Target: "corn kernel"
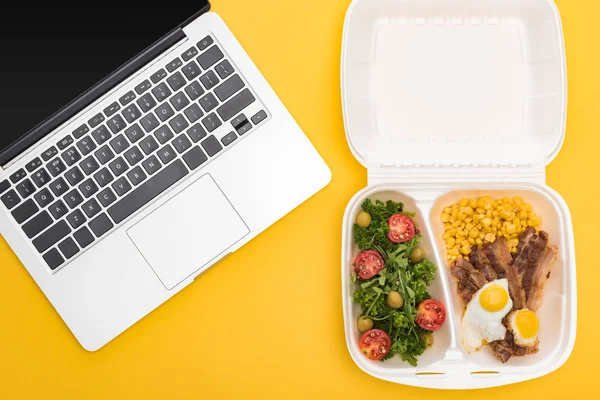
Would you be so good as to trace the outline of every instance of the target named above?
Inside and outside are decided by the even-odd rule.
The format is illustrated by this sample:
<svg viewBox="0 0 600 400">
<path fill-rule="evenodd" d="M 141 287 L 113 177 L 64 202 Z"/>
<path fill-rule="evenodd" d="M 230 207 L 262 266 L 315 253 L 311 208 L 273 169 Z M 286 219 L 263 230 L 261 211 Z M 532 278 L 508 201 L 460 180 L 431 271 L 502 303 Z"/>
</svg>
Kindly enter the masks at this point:
<svg viewBox="0 0 600 400">
<path fill-rule="evenodd" d="M 473 215 L 474 211 L 472 207 L 468 206 L 463 208 L 462 208 L 460 212 L 465 214 L 468 215 Z"/>
<path fill-rule="evenodd" d="M 443 213 L 441 217 L 442 222 L 448 222 L 450 217 L 451 216 L 447 213 Z"/>
<path fill-rule="evenodd" d="M 474 238 L 469 238 L 468 241 L 470 245 L 475 245 L 476 243 Z"/>
<path fill-rule="evenodd" d="M 484 227 L 480 224 L 478 224 L 476 225 L 477 229 L 482 230 L 483 228 Z"/>
<path fill-rule="evenodd" d="M 480 232 L 478 238 L 479 236 L 479 239 L 483 240 L 485 238 L 485 234 L 484 232 Z"/>
<path fill-rule="evenodd" d="M 480 207 L 479 206 L 476 210 L 476 213 L 479 214 L 485 214 L 485 212 L 486 210 Z"/>
<path fill-rule="evenodd" d="M 532 207 L 529 203 L 525 203 L 525 210 L 528 212 L 532 211 Z"/>
<path fill-rule="evenodd" d="M 451 216 L 450 218 L 449 216 L 449 221 L 451 224 L 457 221 L 457 220 L 456 218 Z"/>
<path fill-rule="evenodd" d="M 451 224 L 448 223 L 444 224 L 444 226 L 445 230 L 449 230 L 452 226 Z"/>
<path fill-rule="evenodd" d="M 449 233 L 451 232 L 449 232 L 448 231 L 444 233 L 443 236 L 442 236 L 445 241 L 446 241 L 453 236 Z"/>
<path fill-rule="evenodd" d="M 471 199 L 469 202 L 469 206 L 474 209 L 477 208 L 477 200 L 475 199 Z"/>
<path fill-rule="evenodd" d="M 469 200 L 467 199 L 463 199 L 459 202 L 459 206 L 461 207 L 465 207 L 469 204 Z"/>
<path fill-rule="evenodd" d="M 459 207 L 458 204 L 455 204 L 451 206 L 452 210 L 456 210 L 454 209 L 458 210 Z"/>
<path fill-rule="evenodd" d="M 488 227 L 492 225 L 492 220 L 489 218 L 487 217 L 481 220 L 481 225 L 485 226 L 483 227 Z"/>
<path fill-rule="evenodd" d="M 469 233 L 469 237 L 474 239 L 475 238 L 479 236 L 479 230 L 476 228 L 472 228 Z"/>
<path fill-rule="evenodd" d="M 456 242 L 455 238 L 451 237 L 447 237 L 449 238 L 445 238 L 447 247 L 449 248 L 453 248 L 455 246 Z"/>
<path fill-rule="evenodd" d="M 456 219 L 458 214 L 458 209 L 453 209 L 452 214 L 451 213 L 452 218 Z"/>
<path fill-rule="evenodd" d="M 513 224 L 508 224 L 506 228 L 506 233 L 513 235 L 516 231 L 516 226 Z"/>
<path fill-rule="evenodd" d="M 491 218 L 492 216 L 492 211 L 490 210 L 488 210 L 485 215 L 486 215 L 487 218 Z"/>
<path fill-rule="evenodd" d="M 451 214 L 452 213 L 452 209 L 451 207 L 448 207 L 444 208 L 443 212 L 447 214 Z"/>
<path fill-rule="evenodd" d="M 499 216 L 499 211 L 494 210 L 493 212 L 492 210 L 492 216 L 496 217 Z"/>
<path fill-rule="evenodd" d="M 472 219 L 473 221 L 473 223 L 477 224 L 479 223 L 481 219 L 479 215 L 475 214 Z"/>
<path fill-rule="evenodd" d="M 466 219 L 467 215 L 462 213 L 458 213 L 457 218 L 459 220 L 464 221 Z"/>
<path fill-rule="evenodd" d="M 483 240 L 481 238 L 477 238 L 476 237 L 475 242 L 477 245 L 481 245 L 483 244 Z"/>
<path fill-rule="evenodd" d="M 463 246 L 460 251 L 461 254 L 466 255 L 470 254 L 471 252 L 470 246 L 469 246 L 467 242 L 467 245 Z"/>
<path fill-rule="evenodd" d="M 515 196 L 513 199 L 514 203 L 518 205 L 522 205 L 524 204 L 524 200 L 523 198 L 519 196 Z"/>
<path fill-rule="evenodd" d="M 491 226 L 493 227 L 497 227 L 499 224 L 499 219 L 497 216 L 493 218 L 491 222 Z"/>
<path fill-rule="evenodd" d="M 465 227 L 468 230 L 466 231 L 471 231 L 469 230 L 473 229 L 474 225 L 470 223 L 467 223 Z"/>
<path fill-rule="evenodd" d="M 453 227 L 451 228 L 456 228 L 460 226 L 462 223 L 463 222 L 456 220 L 458 221 L 453 222 L 451 226 Z"/>
<path fill-rule="evenodd" d="M 487 233 L 492 232 L 492 228 L 488 226 L 484 226 L 483 229 L 483 231 Z"/>
<path fill-rule="evenodd" d="M 450 229 L 448 232 L 453 236 L 457 235 L 456 234 L 456 229 Z"/>
<path fill-rule="evenodd" d="M 502 226 L 501 230 L 500 231 L 504 236 L 506 233 L 506 227 Z"/>
<path fill-rule="evenodd" d="M 485 235 L 485 241 L 490 243 L 494 243 L 496 239 L 496 238 L 495 234 L 491 233 L 489 233 Z"/>
<path fill-rule="evenodd" d="M 469 224 L 467 223 L 472 223 L 473 221 L 473 219 L 469 217 L 468 216 L 465 220 L 466 223 Z"/>
<path fill-rule="evenodd" d="M 459 257 L 455 256 L 452 256 L 451 259 L 452 262 L 457 261 L 455 260 Z"/>
<path fill-rule="evenodd" d="M 508 239 L 507 245 L 510 247 L 517 247 L 519 242 L 518 239 L 510 239 L 509 241 Z"/>
<path fill-rule="evenodd" d="M 523 220 L 526 220 L 528 216 L 528 214 L 526 210 L 524 210 L 519 212 L 519 218 Z"/>
<path fill-rule="evenodd" d="M 496 234 L 498 231 L 497 227 L 493 226 L 492 228 L 492 232 Z"/>
<path fill-rule="evenodd" d="M 515 226 L 516 228 L 520 227 L 521 223 L 521 220 L 519 218 L 515 218 L 512 222 Z"/>
<path fill-rule="evenodd" d="M 469 244 L 469 242 L 467 238 L 466 238 L 462 240 L 460 244 L 460 245 L 464 247 L 464 246 L 468 246 Z"/>
</svg>

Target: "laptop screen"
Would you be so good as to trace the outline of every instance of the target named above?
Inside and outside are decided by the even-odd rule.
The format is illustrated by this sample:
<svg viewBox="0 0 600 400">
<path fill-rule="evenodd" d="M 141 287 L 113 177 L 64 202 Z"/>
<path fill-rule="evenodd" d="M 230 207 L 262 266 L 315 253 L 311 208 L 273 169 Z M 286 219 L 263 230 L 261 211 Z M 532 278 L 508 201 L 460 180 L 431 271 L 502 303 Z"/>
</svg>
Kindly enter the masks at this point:
<svg viewBox="0 0 600 400">
<path fill-rule="evenodd" d="M 21 2 L 27 7 L 19 8 L 8 5 L 3 8 L 0 28 L 2 56 L 0 67 L 0 153 L 16 140 L 147 47 L 185 21 L 205 6 L 207 1 L 178 2 L 176 7 L 170 7 L 165 3 L 154 6 L 149 2 L 145 6 L 121 4 L 114 6 L 99 3 L 92 7 L 68 8 L 39 8 L 27 2 Z"/>
</svg>

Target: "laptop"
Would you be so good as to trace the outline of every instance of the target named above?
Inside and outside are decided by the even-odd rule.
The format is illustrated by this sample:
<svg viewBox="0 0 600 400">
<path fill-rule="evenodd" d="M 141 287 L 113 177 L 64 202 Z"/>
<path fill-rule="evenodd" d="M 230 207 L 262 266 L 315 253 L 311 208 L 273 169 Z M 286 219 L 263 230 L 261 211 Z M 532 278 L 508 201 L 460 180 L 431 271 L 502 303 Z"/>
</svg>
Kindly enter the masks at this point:
<svg viewBox="0 0 600 400">
<path fill-rule="evenodd" d="M 89 351 L 96 351 L 188 285 L 224 257 L 231 254 L 329 183 L 330 170 L 221 18 L 209 10 L 210 3 L 200 0 L 189 6 L 168 7 L 69 9 L 7 8 L 4 15 L 12 14 L 2 26 L 3 46 L 0 152 L 0 232 L 81 345 Z"/>
</svg>

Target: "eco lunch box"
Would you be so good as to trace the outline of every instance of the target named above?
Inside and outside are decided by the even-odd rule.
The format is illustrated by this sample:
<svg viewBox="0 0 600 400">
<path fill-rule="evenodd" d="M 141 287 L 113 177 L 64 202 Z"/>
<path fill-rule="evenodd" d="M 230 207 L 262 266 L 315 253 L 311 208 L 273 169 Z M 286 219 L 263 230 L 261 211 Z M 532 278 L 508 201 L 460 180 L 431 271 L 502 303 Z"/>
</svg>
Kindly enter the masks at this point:
<svg viewBox="0 0 600 400">
<path fill-rule="evenodd" d="M 555 4 L 550 0 L 354 0 L 348 9 L 344 25 L 341 77 L 343 108 L 347 140 L 353 155 L 368 169 L 368 186 L 353 197 L 346 208 L 343 225 L 342 262 L 342 291 L 346 342 L 352 358 L 362 370 L 378 378 L 407 385 L 444 389 L 468 389 L 493 387 L 524 381 L 545 375 L 560 367 L 569 357 L 575 343 L 577 300 L 573 230 L 570 213 L 564 200 L 545 183 L 545 167 L 557 154 L 564 140 L 566 120 L 566 64 L 561 20 Z M 550 234 L 550 243 L 558 246 L 559 254 L 544 292 L 543 305 L 537 314 L 540 320 L 539 353 L 523 357 L 514 357 L 503 365 L 486 346 L 476 353 L 468 354 L 462 349 L 460 325 L 464 304 L 456 292 L 457 281 L 449 271 L 440 215 L 443 209 L 462 198 L 487 195 L 497 198 L 523 196 L 543 219 L 542 228 Z M 405 363 L 397 356 L 385 362 L 368 360 L 359 350 L 356 322 L 362 311 L 353 301 L 355 286 L 351 281 L 352 264 L 359 252 L 351 228 L 365 198 L 402 201 L 407 211 L 417 211 L 417 223 L 423 234 L 422 245 L 428 257 L 438 265 L 438 271 L 430 289 L 431 296 L 445 304 L 448 314 L 444 326 L 434 333 L 434 345 L 421 356 L 417 368 Z"/>
</svg>

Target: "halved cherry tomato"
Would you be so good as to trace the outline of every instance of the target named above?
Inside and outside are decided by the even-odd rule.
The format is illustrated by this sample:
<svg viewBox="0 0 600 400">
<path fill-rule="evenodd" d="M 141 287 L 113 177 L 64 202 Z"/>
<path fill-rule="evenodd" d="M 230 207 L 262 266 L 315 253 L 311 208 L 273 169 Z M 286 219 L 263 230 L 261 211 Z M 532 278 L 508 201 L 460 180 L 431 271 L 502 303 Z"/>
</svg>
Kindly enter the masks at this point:
<svg viewBox="0 0 600 400">
<path fill-rule="evenodd" d="M 401 214 L 393 214 L 388 221 L 388 224 L 390 228 L 388 235 L 389 240 L 395 243 L 402 243 L 406 242 L 410 240 L 414 237 L 415 233 L 415 227 L 414 223 L 411 218 L 405 215 Z"/>
<path fill-rule="evenodd" d="M 384 331 L 380 329 L 372 329 L 365 332 L 361 337 L 359 341 L 359 345 L 360 351 L 364 353 L 370 360 L 380 360 L 386 356 L 389 352 L 391 347 L 391 340 L 388 334 Z"/>
<path fill-rule="evenodd" d="M 381 271 L 385 268 L 383 257 L 376 251 L 372 250 L 368 250 L 359 254 L 355 262 L 355 271 L 359 276 L 362 280 L 370 279 Z"/>
<path fill-rule="evenodd" d="M 437 301 L 429 299 L 421 302 L 417 308 L 416 323 L 422 328 L 429 331 L 434 331 L 440 329 L 446 318 L 446 311 L 443 305 Z"/>
</svg>

